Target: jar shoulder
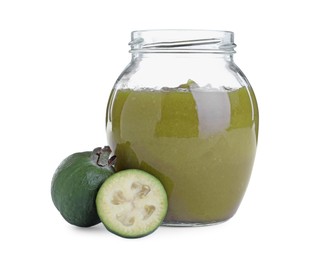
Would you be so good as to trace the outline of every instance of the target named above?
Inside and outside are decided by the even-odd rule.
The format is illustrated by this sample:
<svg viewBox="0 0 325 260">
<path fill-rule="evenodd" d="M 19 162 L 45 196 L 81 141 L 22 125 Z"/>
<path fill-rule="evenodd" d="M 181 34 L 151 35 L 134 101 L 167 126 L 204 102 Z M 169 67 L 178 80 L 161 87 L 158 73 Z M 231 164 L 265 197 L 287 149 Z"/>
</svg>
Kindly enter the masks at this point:
<svg viewBox="0 0 325 260">
<path fill-rule="evenodd" d="M 230 61 L 219 59 L 185 59 L 167 60 L 162 59 L 156 60 L 144 59 L 132 60 L 120 75 L 115 84 L 114 88 L 129 88 L 133 89 L 140 88 L 150 88 L 159 89 L 165 87 L 174 88 L 186 83 L 190 80 L 193 81 L 202 87 L 206 86 L 216 88 L 224 87 L 228 88 L 237 89 L 241 87 L 246 87 L 250 86 L 246 77 L 242 71 L 232 60 Z"/>
</svg>

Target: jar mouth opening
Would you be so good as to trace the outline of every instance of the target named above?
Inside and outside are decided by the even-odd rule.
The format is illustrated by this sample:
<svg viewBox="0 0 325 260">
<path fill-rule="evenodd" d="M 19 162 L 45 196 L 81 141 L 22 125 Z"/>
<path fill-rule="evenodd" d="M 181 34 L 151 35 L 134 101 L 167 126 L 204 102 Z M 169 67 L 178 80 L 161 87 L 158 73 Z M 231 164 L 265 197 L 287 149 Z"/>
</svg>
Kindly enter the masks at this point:
<svg viewBox="0 0 325 260">
<path fill-rule="evenodd" d="M 184 30 L 174 29 L 162 29 L 160 30 L 145 30 L 133 31 L 131 34 L 131 41 L 129 44 L 131 47 L 130 53 L 229 53 L 227 54 L 235 53 L 234 49 L 236 46 L 234 42 L 234 33 L 230 31 L 210 30 L 194 30 L 188 29 Z"/>
</svg>

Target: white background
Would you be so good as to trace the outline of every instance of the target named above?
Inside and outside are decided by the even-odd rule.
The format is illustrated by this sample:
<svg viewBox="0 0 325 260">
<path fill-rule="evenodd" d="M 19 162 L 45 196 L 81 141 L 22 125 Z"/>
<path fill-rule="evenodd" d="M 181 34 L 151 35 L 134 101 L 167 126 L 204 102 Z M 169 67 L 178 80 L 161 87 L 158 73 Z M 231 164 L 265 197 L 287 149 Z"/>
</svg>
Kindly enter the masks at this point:
<svg viewBox="0 0 325 260">
<path fill-rule="evenodd" d="M 324 125 L 325 100 L 324 95 L 325 19 L 322 1 L 230 1 L 180 1 L 175 0 L 153 1 L 84 1 L 58 0 L 54 1 L 36 0 L 27 1 L 3 0 L 0 4 L 0 168 L 0 215 L 1 259 L 128 259 L 230 259 L 325 259 L 325 230 Z M 106 231 L 101 224 L 89 229 L 76 228 L 66 223 L 52 204 L 50 193 L 50 182 L 57 165 L 69 154 L 94 148 L 106 144 L 104 119 L 106 104 L 111 87 L 130 59 L 128 44 L 132 29 L 214 29 L 234 31 L 237 45 L 236 63 L 244 72 L 255 90 L 260 110 L 260 133 L 258 151 L 250 184 L 237 214 L 229 221 L 219 225 L 199 228 L 160 228 L 153 234 L 144 238 L 132 240 L 120 238 Z"/>
</svg>

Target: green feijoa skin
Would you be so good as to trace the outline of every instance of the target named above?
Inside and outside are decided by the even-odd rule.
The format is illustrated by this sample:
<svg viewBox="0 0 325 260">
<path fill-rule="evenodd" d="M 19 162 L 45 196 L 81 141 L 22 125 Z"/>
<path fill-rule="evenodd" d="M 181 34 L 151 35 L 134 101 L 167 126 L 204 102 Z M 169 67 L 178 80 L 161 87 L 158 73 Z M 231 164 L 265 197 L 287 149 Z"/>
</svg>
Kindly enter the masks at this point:
<svg viewBox="0 0 325 260">
<path fill-rule="evenodd" d="M 59 211 L 65 220 L 71 224 L 82 227 L 89 227 L 101 223 L 97 213 L 95 200 L 98 191 L 102 183 L 115 172 L 114 165 L 116 157 L 114 156 L 110 157 L 111 150 L 107 145 L 103 148 L 97 148 L 92 151 L 82 152 L 73 154 L 64 159 L 56 170 L 51 183 L 51 192 L 52 200 L 55 206 Z"/>
<path fill-rule="evenodd" d="M 128 169 L 116 173 L 106 180 L 99 189 L 96 200 L 97 210 L 99 217 L 106 228 L 117 235 L 127 238 L 137 238 L 145 236 L 156 230 L 161 224 L 166 216 L 168 205 L 168 201 L 166 192 L 160 181 L 155 177 L 148 173 L 141 170 L 133 169 Z"/>
</svg>

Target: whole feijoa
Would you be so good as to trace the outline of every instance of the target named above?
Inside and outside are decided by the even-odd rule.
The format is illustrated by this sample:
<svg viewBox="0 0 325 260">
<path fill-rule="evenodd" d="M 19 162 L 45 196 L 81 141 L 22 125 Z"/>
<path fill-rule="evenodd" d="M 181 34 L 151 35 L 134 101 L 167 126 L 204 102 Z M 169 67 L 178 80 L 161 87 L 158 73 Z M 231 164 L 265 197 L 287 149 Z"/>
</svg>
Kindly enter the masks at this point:
<svg viewBox="0 0 325 260">
<path fill-rule="evenodd" d="M 115 156 L 110 157 L 111 150 L 107 145 L 103 148 L 97 148 L 92 151 L 74 153 L 63 160 L 56 170 L 51 183 L 51 195 L 54 204 L 66 221 L 73 225 L 84 227 L 92 226 L 101 223 L 96 208 L 96 196 L 100 187 L 105 180 L 115 172 L 114 168 Z"/>
</svg>

